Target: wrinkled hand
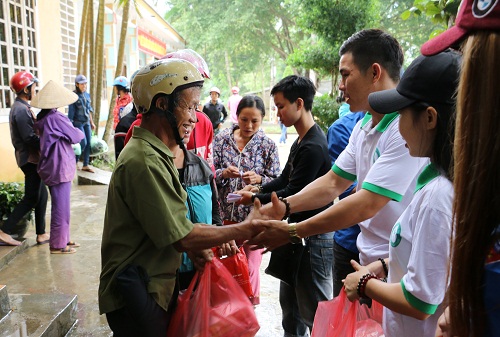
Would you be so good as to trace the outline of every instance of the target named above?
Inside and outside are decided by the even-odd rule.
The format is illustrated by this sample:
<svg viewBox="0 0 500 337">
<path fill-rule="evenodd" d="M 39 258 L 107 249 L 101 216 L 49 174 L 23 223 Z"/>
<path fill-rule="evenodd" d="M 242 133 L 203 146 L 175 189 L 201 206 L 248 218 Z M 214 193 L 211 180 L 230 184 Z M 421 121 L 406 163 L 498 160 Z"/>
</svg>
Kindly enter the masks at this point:
<svg viewBox="0 0 500 337">
<path fill-rule="evenodd" d="M 276 248 L 289 242 L 289 238 L 290 236 L 288 230 L 289 226 L 286 221 L 270 220 L 253 220 L 252 223 L 256 226 L 258 226 L 263 229 L 259 234 L 255 235 L 252 239 L 247 242 L 247 244 L 256 246 L 251 248 L 254 250 L 263 248 L 267 249 L 263 252 L 271 251 Z"/>
<path fill-rule="evenodd" d="M 226 179 L 235 178 L 239 178 L 240 176 L 240 172 L 238 168 L 234 166 L 228 166 L 227 168 L 222 171 L 222 178 Z"/>
<path fill-rule="evenodd" d="M 188 256 L 191 260 L 193 263 L 195 268 L 199 271 L 203 271 L 206 262 L 210 262 L 214 256 L 213 251 L 210 249 L 203 249 L 205 250 L 195 251 L 189 251 L 187 252 Z"/>
<path fill-rule="evenodd" d="M 368 268 L 359 264 L 355 261 L 351 260 L 351 264 L 356 271 L 354 273 L 350 273 L 343 281 L 345 291 L 349 300 L 352 302 L 360 298 L 357 292 L 357 287 L 360 280 L 362 276 L 371 272 Z"/>
<path fill-rule="evenodd" d="M 253 171 L 246 171 L 248 172 L 244 172 L 242 176 L 243 181 L 247 184 L 256 184 L 260 182 L 261 180 L 261 176 Z"/>
<path fill-rule="evenodd" d="M 231 256 L 236 255 L 239 251 L 239 250 L 234 240 L 232 240 L 227 243 L 222 244 L 218 249 L 218 256 Z"/>
</svg>

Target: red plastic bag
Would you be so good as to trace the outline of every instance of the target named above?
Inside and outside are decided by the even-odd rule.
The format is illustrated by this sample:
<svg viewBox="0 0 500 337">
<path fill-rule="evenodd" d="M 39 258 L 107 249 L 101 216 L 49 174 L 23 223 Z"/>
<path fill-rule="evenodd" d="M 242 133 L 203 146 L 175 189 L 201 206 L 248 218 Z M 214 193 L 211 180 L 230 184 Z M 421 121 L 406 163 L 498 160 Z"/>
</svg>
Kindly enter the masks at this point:
<svg viewBox="0 0 500 337">
<path fill-rule="evenodd" d="M 252 305 L 231 275 L 218 259 L 214 259 L 207 263 L 202 273 L 197 272 L 188 288 L 179 298 L 167 332 L 167 337 L 231 337 L 236 336 L 253 337 L 260 328 Z"/>
<path fill-rule="evenodd" d="M 239 252 L 235 255 L 228 257 L 221 258 L 217 256 L 217 253 L 214 248 L 214 253 L 219 259 L 221 263 L 225 266 L 232 276 L 237 282 L 241 287 L 248 298 L 252 299 L 254 296 L 250 281 L 248 266 L 248 261 L 243 247 L 239 247 Z"/>
<path fill-rule="evenodd" d="M 369 309 L 367 305 L 362 304 L 358 301 L 352 302 L 349 301 L 343 288 L 338 296 L 332 300 L 319 302 L 315 316 L 313 326 L 312 337 L 383 337 L 382 321 L 383 309 L 382 305 L 377 302 L 372 300 L 372 305 Z"/>
</svg>

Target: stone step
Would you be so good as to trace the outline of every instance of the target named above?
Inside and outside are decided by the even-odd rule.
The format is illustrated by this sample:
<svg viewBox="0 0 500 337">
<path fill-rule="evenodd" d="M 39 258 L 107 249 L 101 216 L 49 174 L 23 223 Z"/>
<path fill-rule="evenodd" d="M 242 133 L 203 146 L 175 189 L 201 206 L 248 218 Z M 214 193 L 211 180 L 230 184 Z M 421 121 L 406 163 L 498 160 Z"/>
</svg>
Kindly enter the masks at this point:
<svg viewBox="0 0 500 337">
<path fill-rule="evenodd" d="M 110 179 L 113 172 L 103 170 L 93 167 L 94 173 L 83 171 L 81 169 L 77 170 L 77 181 L 78 185 L 109 185 Z"/>
<path fill-rule="evenodd" d="M 7 290 L 7 287 L 4 285 L 0 285 L 0 321 L 10 312 L 11 308 Z"/>
<path fill-rule="evenodd" d="M 53 294 L 10 294 L 11 311 L 4 318 L 0 320 L 0 329 L 2 337 L 13 337 L 17 336 L 36 337 L 64 337 L 76 323 L 77 295 Z"/>
<path fill-rule="evenodd" d="M 20 246 L 6 246 L 0 245 L 0 270 L 3 268 L 13 259 L 19 254 L 23 252 L 29 247 L 29 242 L 25 238 Z"/>
</svg>

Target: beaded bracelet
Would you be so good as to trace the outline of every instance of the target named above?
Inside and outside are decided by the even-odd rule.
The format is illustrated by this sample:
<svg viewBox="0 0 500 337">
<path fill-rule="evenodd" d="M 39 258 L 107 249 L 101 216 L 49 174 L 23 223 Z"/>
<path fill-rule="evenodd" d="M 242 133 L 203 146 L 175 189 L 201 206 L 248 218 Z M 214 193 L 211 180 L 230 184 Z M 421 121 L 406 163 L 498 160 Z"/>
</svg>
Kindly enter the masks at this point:
<svg viewBox="0 0 500 337">
<path fill-rule="evenodd" d="M 371 273 L 366 273 L 368 274 L 363 275 L 360 279 L 357 286 L 357 293 L 360 298 L 367 298 L 367 296 L 365 294 L 366 285 L 368 281 L 368 280 L 377 278 L 376 275 L 375 275 Z"/>
<path fill-rule="evenodd" d="M 285 199 L 287 198 L 279 197 L 279 200 L 283 202 L 284 203 L 286 208 L 285 213 L 282 219 L 282 221 L 287 219 L 290 215 L 291 210 L 290 205 L 290 203 Z"/>
<path fill-rule="evenodd" d="M 385 275 L 385 277 L 388 277 L 388 267 L 385 261 L 385 259 L 381 258 L 378 259 L 382 264 Z"/>
</svg>

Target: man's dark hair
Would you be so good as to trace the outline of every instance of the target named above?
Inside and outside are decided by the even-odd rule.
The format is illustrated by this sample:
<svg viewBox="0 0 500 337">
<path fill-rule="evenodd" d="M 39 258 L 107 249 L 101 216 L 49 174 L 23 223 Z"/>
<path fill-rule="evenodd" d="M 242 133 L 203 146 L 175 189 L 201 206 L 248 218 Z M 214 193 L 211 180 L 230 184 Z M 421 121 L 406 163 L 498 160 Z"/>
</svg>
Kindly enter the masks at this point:
<svg viewBox="0 0 500 337">
<path fill-rule="evenodd" d="M 401 47 L 396 39 L 389 34 L 379 29 L 365 29 L 354 34 L 345 41 L 341 47 L 339 52 L 340 56 L 350 52 L 353 57 L 353 61 L 364 74 L 373 63 L 378 63 L 386 70 L 393 81 L 399 82 L 401 68 L 404 60 L 404 56 Z"/>
<path fill-rule="evenodd" d="M 314 98 L 316 91 L 315 87 L 311 80 L 305 77 L 295 75 L 291 75 L 284 78 L 280 81 L 272 88 L 271 92 L 271 96 L 281 92 L 286 99 L 291 103 L 295 102 L 298 98 L 302 98 L 304 102 L 304 107 L 306 111 L 311 111 Z"/>
</svg>

